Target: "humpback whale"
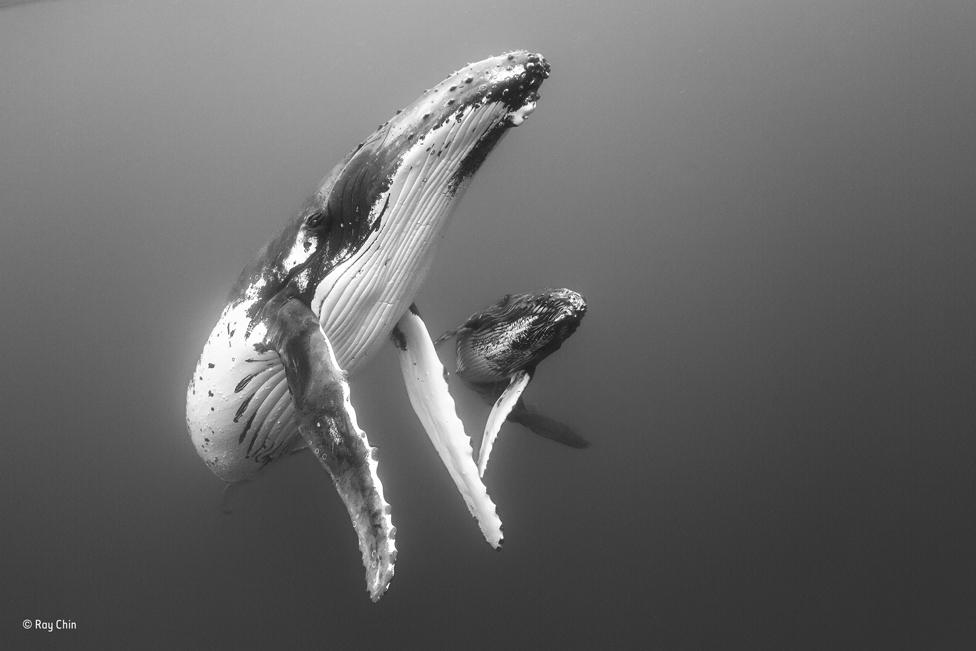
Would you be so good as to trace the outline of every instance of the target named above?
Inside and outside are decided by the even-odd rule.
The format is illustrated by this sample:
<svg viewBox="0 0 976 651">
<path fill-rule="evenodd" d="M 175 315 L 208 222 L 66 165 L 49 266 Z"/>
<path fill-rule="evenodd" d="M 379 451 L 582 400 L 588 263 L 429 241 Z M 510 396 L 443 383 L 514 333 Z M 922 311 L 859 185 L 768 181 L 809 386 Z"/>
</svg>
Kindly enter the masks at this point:
<svg viewBox="0 0 976 651">
<path fill-rule="evenodd" d="M 420 316 L 408 310 L 424 280 L 451 213 L 480 165 L 511 127 L 520 125 L 536 106 L 539 88 L 551 69 L 542 55 L 517 50 L 467 65 L 422 94 L 366 138 L 328 174 L 302 208 L 242 271 L 203 349 L 187 390 L 186 420 L 192 442 L 202 460 L 222 480 L 234 483 L 251 477 L 289 451 L 308 447 L 328 472 L 350 516 L 358 538 L 370 598 L 379 600 L 393 576 L 396 556 L 395 531 L 377 470 L 377 453 L 358 424 L 346 378 L 364 365 L 399 323 L 398 349 L 413 353 L 433 348 Z M 432 440 L 446 438 L 453 453 L 443 459 L 489 544 L 501 544 L 501 522 L 474 468 L 469 443 L 443 395 L 447 388 L 405 371 L 405 381 L 423 384 L 410 398 Z M 431 360 L 424 356 L 405 363 Z"/>
<path fill-rule="evenodd" d="M 590 443 L 567 425 L 543 415 L 526 404 L 521 397 L 532 378 L 539 363 L 561 347 L 562 343 L 576 331 L 587 309 L 585 300 L 581 294 L 569 289 L 548 289 L 539 292 L 507 295 L 495 304 L 471 316 L 460 326 L 441 335 L 435 345 L 439 345 L 450 338 L 456 338 L 456 375 L 493 405 L 486 422 L 478 458 L 479 475 L 483 477 L 493 445 L 501 426 L 506 419 L 521 424 L 540 436 L 577 448 L 587 447 Z"/>
</svg>

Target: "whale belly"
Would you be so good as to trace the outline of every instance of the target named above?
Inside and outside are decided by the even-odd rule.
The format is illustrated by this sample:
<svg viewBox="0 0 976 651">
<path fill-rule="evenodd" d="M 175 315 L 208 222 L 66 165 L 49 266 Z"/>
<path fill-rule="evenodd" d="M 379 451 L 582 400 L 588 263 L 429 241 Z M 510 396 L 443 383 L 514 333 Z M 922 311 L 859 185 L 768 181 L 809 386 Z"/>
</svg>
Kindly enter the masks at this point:
<svg viewBox="0 0 976 651">
<path fill-rule="evenodd" d="M 187 391 L 187 425 L 197 452 L 216 475 L 228 482 L 244 480 L 300 443 L 294 407 L 285 376 L 285 371 L 277 353 L 271 349 L 258 353 L 254 345 L 263 341 L 265 328 L 258 326 L 247 336 L 246 301 L 227 306 L 214 327 L 199 359 Z"/>
</svg>

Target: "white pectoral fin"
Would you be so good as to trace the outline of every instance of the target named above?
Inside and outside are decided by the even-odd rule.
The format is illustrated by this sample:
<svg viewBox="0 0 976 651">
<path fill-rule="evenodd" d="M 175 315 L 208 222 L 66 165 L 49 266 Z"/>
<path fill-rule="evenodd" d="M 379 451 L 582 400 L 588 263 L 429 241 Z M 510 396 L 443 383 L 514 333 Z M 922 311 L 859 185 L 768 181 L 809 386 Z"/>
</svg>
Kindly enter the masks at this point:
<svg viewBox="0 0 976 651">
<path fill-rule="evenodd" d="M 483 477 L 494 442 L 502 425 L 531 379 L 531 374 L 525 370 L 521 370 L 512 375 L 509 384 L 494 404 L 486 422 L 484 433 L 479 453 L 478 464 L 479 475 Z"/>
<path fill-rule="evenodd" d="M 412 307 L 400 320 L 393 333 L 394 342 L 398 350 L 400 363 L 410 402 L 422 423 L 432 443 L 455 483 L 466 505 L 478 524 L 487 542 L 497 549 L 502 541 L 501 521 L 481 479 L 473 458 L 471 442 L 457 413 L 443 373 L 443 368 L 424 322 Z"/>
</svg>

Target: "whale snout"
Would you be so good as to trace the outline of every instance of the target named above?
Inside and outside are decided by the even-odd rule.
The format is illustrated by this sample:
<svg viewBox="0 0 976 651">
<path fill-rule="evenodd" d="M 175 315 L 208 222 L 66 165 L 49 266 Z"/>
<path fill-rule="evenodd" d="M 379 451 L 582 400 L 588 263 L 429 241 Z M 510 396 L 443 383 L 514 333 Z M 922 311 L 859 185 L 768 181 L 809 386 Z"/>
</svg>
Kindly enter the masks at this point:
<svg viewBox="0 0 976 651">
<path fill-rule="evenodd" d="M 551 70 L 550 64 L 543 55 L 536 53 L 528 53 L 525 57 L 524 65 L 526 78 L 526 87 L 537 90 L 541 85 L 543 81 L 549 77 Z M 515 57 L 513 53 L 513 59 L 513 61 Z"/>
<path fill-rule="evenodd" d="M 539 88 L 550 75 L 551 66 L 542 54 L 520 50 L 492 57 L 467 65 L 426 91 L 418 101 L 399 112 L 394 122 L 422 132 L 426 128 L 439 124 L 448 118 L 463 115 L 469 108 L 499 103 L 508 111 L 511 125 L 518 125 L 534 107 L 539 98 Z M 396 124 L 394 131 L 400 130 Z"/>
<path fill-rule="evenodd" d="M 551 319 L 554 324 L 572 324 L 574 329 L 586 313 L 587 305 L 584 297 L 578 292 L 568 289 L 554 289 L 545 293 L 539 302 L 542 314 L 548 312 L 552 315 Z"/>
<path fill-rule="evenodd" d="M 506 72 L 515 72 L 516 90 L 529 94 L 537 91 L 543 82 L 551 74 L 551 65 L 542 54 L 523 51 L 516 51 L 504 55 L 504 60 L 498 66 L 504 68 Z"/>
<path fill-rule="evenodd" d="M 367 148 L 384 148 L 386 158 L 393 158 L 418 143 L 426 140 L 435 131 L 451 125 L 468 125 L 447 142 L 473 144 L 480 141 L 480 145 L 463 166 L 462 178 L 470 175 L 507 128 L 520 125 L 536 107 L 540 86 L 550 76 L 551 66 L 542 54 L 519 50 L 495 56 L 464 66 L 424 92 L 417 100 L 399 110 L 366 141 Z M 451 186 L 457 186 L 458 178 Z"/>
<path fill-rule="evenodd" d="M 543 55 L 522 50 L 497 56 L 469 66 L 470 70 L 465 71 L 464 81 L 472 79 L 468 84 L 474 85 L 471 102 L 486 102 L 501 101 L 511 112 L 516 112 L 533 109 L 540 96 L 538 92 L 542 84 L 550 76 L 551 66 Z M 512 120 L 513 124 L 518 125 L 522 120 Z"/>
</svg>

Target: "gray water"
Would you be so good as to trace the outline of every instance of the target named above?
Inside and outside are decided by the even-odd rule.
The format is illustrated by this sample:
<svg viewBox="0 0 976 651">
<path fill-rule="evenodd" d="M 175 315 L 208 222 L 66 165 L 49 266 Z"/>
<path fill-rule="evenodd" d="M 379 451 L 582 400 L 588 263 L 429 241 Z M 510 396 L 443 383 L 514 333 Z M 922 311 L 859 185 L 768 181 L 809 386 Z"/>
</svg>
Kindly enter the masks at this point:
<svg viewBox="0 0 976 651">
<path fill-rule="evenodd" d="M 976 645 L 976 303 L 976 89 L 976 6 L 972 2 L 688 0 L 622 3 L 448 2 L 432 3 L 90 2 L 63 0 L 0 10 L 0 288 L 2 356 L 0 646 L 133 649 L 364 648 L 958 649 Z M 351 385 L 361 422 L 380 451 L 380 471 L 399 531 L 396 578 L 379 604 L 369 603 L 349 518 L 321 468 L 308 455 L 289 458 L 231 497 L 232 515 L 220 513 L 222 485 L 198 459 L 184 428 L 184 390 L 200 349 L 238 272 L 339 158 L 402 105 L 464 63 L 515 48 L 541 50 L 554 65 L 537 112 L 489 157 L 456 213 L 419 303 L 435 335 L 507 292 L 565 285 L 586 294 L 590 309 L 579 331 L 543 366 L 525 397 L 594 441 L 591 449 L 576 452 L 508 426 L 495 446 L 486 481 L 505 523 L 506 547 L 496 554 L 482 540 L 409 406 L 392 349 L 385 350 Z M 488 408 L 458 388 L 459 408 L 476 430 Z M 22 619 L 76 622 L 75 631 L 22 631 Z"/>
</svg>

